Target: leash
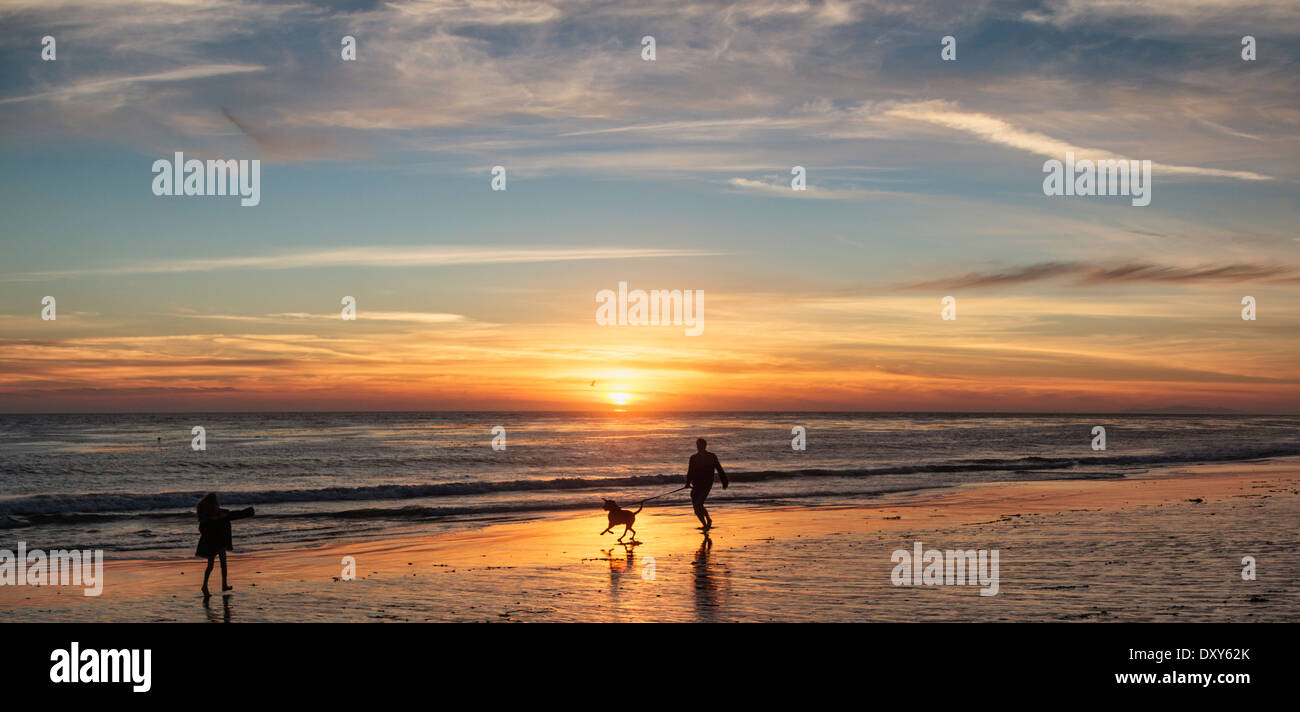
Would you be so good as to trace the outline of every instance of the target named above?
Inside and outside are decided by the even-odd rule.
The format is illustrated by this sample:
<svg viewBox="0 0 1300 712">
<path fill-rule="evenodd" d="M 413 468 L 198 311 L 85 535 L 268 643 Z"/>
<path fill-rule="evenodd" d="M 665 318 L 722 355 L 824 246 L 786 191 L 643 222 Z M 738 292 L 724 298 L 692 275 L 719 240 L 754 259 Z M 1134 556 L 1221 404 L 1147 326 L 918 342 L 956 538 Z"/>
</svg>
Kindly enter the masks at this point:
<svg viewBox="0 0 1300 712">
<path fill-rule="evenodd" d="M 646 498 L 638 501 L 638 504 L 642 504 L 645 502 L 672 494 L 688 488 L 691 486 L 689 485 L 685 485 L 680 488 L 651 497 Z"/>
</svg>

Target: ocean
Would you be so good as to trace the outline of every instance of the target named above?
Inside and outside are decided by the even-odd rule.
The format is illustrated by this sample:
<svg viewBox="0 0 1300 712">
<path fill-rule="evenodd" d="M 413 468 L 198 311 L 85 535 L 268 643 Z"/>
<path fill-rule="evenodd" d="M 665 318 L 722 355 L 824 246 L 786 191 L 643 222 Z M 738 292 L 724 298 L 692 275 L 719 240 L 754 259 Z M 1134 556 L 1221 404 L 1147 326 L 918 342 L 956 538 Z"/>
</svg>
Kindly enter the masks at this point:
<svg viewBox="0 0 1300 712">
<path fill-rule="evenodd" d="M 594 526 L 603 522 L 601 496 L 626 504 L 679 487 L 697 437 L 706 437 L 733 481 L 729 491 L 714 486 L 710 507 L 805 505 L 844 505 L 905 492 L 979 482 L 1119 477 L 1166 465 L 1267 459 L 1300 455 L 1300 416 L 1186 415 L 1060 415 L 844 413 L 436 413 L 313 413 L 42 415 L 0 415 L 0 548 L 13 548 L 19 539 L 38 549 L 95 548 L 149 558 L 191 555 L 198 536 L 192 508 L 204 493 L 215 490 L 226 508 L 256 507 L 257 517 L 235 523 L 236 550 L 472 526 L 558 511 L 591 512 Z M 690 508 L 685 491 L 646 504 Z M 205 428 L 206 450 L 192 450 L 193 426 Z M 1105 427 L 1107 450 L 1093 450 L 1093 427 Z M 806 430 L 806 450 L 791 448 L 796 425 Z M 505 428 L 505 449 L 492 448 L 496 426 Z"/>
</svg>

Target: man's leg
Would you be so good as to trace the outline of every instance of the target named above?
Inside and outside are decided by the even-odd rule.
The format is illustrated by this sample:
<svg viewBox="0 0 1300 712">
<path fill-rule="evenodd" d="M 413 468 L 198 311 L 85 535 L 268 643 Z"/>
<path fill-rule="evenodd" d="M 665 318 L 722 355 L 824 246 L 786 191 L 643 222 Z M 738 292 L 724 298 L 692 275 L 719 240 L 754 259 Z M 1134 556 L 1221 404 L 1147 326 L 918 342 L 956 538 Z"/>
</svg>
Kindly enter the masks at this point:
<svg viewBox="0 0 1300 712">
<path fill-rule="evenodd" d="M 227 583 L 227 559 L 226 552 L 223 551 L 219 553 L 222 579 L 222 587 L 223 591 L 232 589 Z"/>
<path fill-rule="evenodd" d="M 711 519 L 704 504 L 711 488 L 707 486 L 697 485 L 692 488 L 692 500 L 694 511 L 702 526 L 706 529 L 711 528 Z"/>
<path fill-rule="evenodd" d="M 693 505 L 694 511 L 702 526 L 707 528 L 709 525 L 709 516 L 707 510 L 704 506 L 702 499 L 693 499 Z"/>
</svg>

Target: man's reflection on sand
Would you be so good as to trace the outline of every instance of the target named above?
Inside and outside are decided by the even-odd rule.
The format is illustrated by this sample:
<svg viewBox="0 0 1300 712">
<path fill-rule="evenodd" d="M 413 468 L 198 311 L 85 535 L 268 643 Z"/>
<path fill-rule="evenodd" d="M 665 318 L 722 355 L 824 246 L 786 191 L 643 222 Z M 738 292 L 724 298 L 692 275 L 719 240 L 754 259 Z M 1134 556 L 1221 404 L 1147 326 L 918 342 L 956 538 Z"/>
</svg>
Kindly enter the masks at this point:
<svg viewBox="0 0 1300 712">
<path fill-rule="evenodd" d="M 698 620 L 702 622 L 714 622 L 718 614 L 719 600 L 722 589 L 718 576 L 718 567 L 710 562 L 711 550 L 714 543 L 706 532 L 694 559 L 693 564 L 695 603 Z"/>
</svg>

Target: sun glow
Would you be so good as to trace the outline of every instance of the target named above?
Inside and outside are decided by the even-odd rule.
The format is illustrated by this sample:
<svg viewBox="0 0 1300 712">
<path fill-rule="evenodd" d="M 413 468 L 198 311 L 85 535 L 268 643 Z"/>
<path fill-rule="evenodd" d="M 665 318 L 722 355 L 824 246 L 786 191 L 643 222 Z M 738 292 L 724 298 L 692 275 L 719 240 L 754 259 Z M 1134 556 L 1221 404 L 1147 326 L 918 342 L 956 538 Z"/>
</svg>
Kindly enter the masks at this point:
<svg viewBox="0 0 1300 712">
<path fill-rule="evenodd" d="M 620 406 L 628 404 L 633 398 L 631 394 L 623 392 L 614 392 L 606 394 L 608 399 L 613 403 Z"/>
</svg>

